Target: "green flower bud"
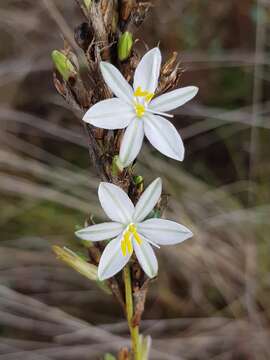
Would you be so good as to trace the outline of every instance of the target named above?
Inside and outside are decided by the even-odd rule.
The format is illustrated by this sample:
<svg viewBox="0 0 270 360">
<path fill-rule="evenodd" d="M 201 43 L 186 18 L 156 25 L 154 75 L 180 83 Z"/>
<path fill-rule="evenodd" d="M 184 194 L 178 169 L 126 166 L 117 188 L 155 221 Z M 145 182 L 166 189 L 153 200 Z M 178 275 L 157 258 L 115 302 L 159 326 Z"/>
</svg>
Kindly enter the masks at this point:
<svg viewBox="0 0 270 360">
<path fill-rule="evenodd" d="M 130 55 L 132 49 L 133 43 L 133 38 L 131 33 L 127 31 L 120 36 L 118 43 L 118 57 L 120 61 L 123 61 L 127 59 Z"/>
<path fill-rule="evenodd" d="M 87 10 L 89 10 L 91 5 L 92 0 L 84 0 L 84 4 Z"/>
<path fill-rule="evenodd" d="M 65 81 L 68 81 L 70 77 L 74 76 L 76 73 L 76 71 L 73 65 L 69 59 L 61 52 L 57 50 L 54 50 L 51 55 L 52 57 L 53 62 L 56 68 L 61 75 Z"/>
<path fill-rule="evenodd" d="M 67 248 L 66 247 L 62 248 L 58 246 L 53 246 L 53 250 L 59 258 L 75 270 L 89 279 L 93 281 L 100 281 L 98 280 L 97 271 L 97 267 L 94 265 L 90 264 L 87 262 L 81 257 L 74 252 Z"/>
<path fill-rule="evenodd" d="M 120 174 L 123 170 L 124 169 L 122 164 L 121 163 L 118 155 L 117 155 L 115 156 L 114 157 L 112 163 L 112 175 L 116 176 Z"/>
<path fill-rule="evenodd" d="M 104 360 L 116 360 L 115 356 L 111 355 L 113 354 L 107 353 L 106 353 L 104 357 Z"/>
<path fill-rule="evenodd" d="M 142 176 L 138 175 L 133 177 L 134 182 L 137 186 L 141 184 L 144 180 Z"/>
</svg>

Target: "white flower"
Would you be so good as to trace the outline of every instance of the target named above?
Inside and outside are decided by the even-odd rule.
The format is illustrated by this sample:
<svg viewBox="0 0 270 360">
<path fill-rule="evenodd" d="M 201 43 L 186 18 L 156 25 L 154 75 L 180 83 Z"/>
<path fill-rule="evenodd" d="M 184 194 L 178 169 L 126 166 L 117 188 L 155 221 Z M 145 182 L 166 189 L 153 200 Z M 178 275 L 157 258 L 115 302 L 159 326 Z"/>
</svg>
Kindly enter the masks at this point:
<svg viewBox="0 0 270 360">
<path fill-rule="evenodd" d="M 103 77 L 107 85 L 116 96 L 116 98 L 107 99 L 99 102 L 90 108 L 83 117 L 84 121 L 100 128 L 109 129 L 122 129 L 127 127 L 121 144 L 119 157 L 123 167 L 130 165 L 137 156 L 142 146 L 144 135 L 148 138 L 149 142 L 158 150 L 165 155 L 176 160 L 182 161 L 184 157 L 184 148 L 182 140 L 179 134 L 173 125 L 162 116 L 174 117 L 166 112 L 175 109 L 190 100 L 199 92 L 197 87 L 191 86 L 180 88 L 157 97 L 153 99 L 157 87 L 161 64 L 161 54 L 159 48 L 154 48 L 145 54 L 141 60 L 134 74 L 133 89 L 130 85 L 124 78 L 118 69 L 111 64 L 106 62 L 101 62 L 100 66 Z"/>
<path fill-rule="evenodd" d="M 112 221 L 90 226 L 75 232 L 79 238 L 93 242 L 107 239 L 111 239 L 104 251 L 101 257 L 98 269 L 98 276 L 100 280 L 104 280 L 113 276 L 117 273 L 127 264 L 134 251 L 141 266 L 145 273 L 151 278 L 156 276 L 158 269 L 158 263 L 154 252 L 150 244 L 159 247 L 159 245 L 170 245 L 180 243 L 193 235 L 191 231 L 182 225 L 172 221 L 155 218 L 144 220 L 153 209 L 161 196 L 162 180 L 158 178 L 151 183 L 141 196 L 135 207 L 126 193 L 120 188 L 113 184 L 104 182 L 100 184 L 98 191 L 99 199 L 102 207 L 106 214 Z"/>
</svg>

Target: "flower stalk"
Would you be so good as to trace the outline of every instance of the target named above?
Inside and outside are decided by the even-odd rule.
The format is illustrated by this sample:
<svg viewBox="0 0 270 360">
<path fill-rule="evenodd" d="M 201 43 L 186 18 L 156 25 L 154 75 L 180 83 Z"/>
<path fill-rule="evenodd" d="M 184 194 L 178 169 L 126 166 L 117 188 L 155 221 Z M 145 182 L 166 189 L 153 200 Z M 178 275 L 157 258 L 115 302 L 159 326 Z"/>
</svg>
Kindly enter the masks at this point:
<svg viewBox="0 0 270 360">
<path fill-rule="evenodd" d="M 123 271 L 124 282 L 125 288 L 126 312 L 127 319 L 131 335 L 132 349 L 134 360 L 139 360 L 141 359 L 140 355 L 139 340 L 139 328 L 136 324 L 134 327 L 133 320 L 134 311 L 133 308 L 133 304 L 132 283 L 131 277 L 130 266 L 126 265 Z"/>
</svg>

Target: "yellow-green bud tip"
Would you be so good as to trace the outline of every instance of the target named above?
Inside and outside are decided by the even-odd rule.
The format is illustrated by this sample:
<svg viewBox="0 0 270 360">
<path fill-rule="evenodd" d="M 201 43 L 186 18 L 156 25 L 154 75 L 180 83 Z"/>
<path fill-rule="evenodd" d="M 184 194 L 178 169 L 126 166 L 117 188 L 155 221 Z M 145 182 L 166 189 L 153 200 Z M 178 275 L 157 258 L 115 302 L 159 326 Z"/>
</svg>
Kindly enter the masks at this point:
<svg viewBox="0 0 270 360">
<path fill-rule="evenodd" d="M 66 55 L 65 55 L 61 52 L 57 50 L 54 50 L 51 55 L 52 57 L 53 62 L 56 68 L 61 75 L 65 81 L 68 81 L 70 77 L 75 75 L 76 73 L 76 71 L 73 65 Z"/>
<path fill-rule="evenodd" d="M 84 4 L 87 10 L 89 10 L 91 5 L 92 0 L 84 0 Z"/>
<path fill-rule="evenodd" d="M 118 43 L 118 57 L 120 61 L 123 61 L 127 59 L 130 55 L 132 49 L 133 43 L 133 38 L 131 33 L 127 31 L 120 36 Z"/>
</svg>

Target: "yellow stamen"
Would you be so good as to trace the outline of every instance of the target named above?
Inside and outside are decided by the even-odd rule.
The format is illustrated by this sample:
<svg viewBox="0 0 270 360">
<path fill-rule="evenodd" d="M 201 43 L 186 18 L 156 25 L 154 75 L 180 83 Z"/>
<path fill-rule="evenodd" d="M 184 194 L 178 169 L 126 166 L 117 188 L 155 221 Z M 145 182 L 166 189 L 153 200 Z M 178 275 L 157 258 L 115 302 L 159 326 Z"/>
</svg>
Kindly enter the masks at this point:
<svg viewBox="0 0 270 360">
<path fill-rule="evenodd" d="M 124 234 L 124 236 L 121 242 L 121 248 L 123 256 L 127 256 L 127 250 L 129 254 L 132 254 L 133 250 L 133 248 L 131 238 L 131 233 L 128 228 L 127 230 Z"/>
<path fill-rule="evenodd" d="M 143 97 L 148 94 L 147 93 L 147 92 L 141 90 L 143 89 L 139 86 L 139 88 L 138 86 L 134 93 L 134 96 L 139 97 Z"/>
<path fill-rule="evenodd" d="M 133 235 L 139 246 L 140 245 L 142 244 L 142 240 L 136 231 L 135 233 L 134 231 Z"/>
<path fill-rule="evenodd" d="M 136 226 L 133 224 L 129 224 L 129 225 L 124 233 L 123 237 L 121 241 L 121 248 L 123 256 L 125 256 L 127 255 L 127 251 L 130 255 L 133 253 L 133 246 L 131 237 L 132 235 L 140 246 L 142 244 L 142 240 L 139 235 L 137 231 Z"/>
<path fill-rule="evenodd" d="M 122 253 L 124 257 L 126 256 L 127 252 L 126 242 L 124 238 L 121 242 L 121 247 Z"/>
<path fill-rule="evenodd" d="M 145 113 L 145 106 L 139 103 L 135 103 L 135 108 L 136 114 L 140 119 Z"/>
<path fill-rule="evenodd" d="M 141 97 L 145 98 L 146 102 L 150 102 L 152 99 L 154 95 L 154 94 L 147 91 L 143 91 L 141 87 L 140 86 L 135 90 L 134 95 L 136 97 Z"/>
<path fill-rule="evenodd" d="M 141 245 L 142 241 L 142 240 L 139 235 L 136 228 L 132 223 L 130 226 L 129 224 L 129 229 L 130 231 L 133 235 L 138 244 Z"/>
<path fill-rule="evenodd" d="M 124 239 L 126 243 L 126 247 L 128 250 L 129 254 L 132 254 L 133 249 L 132 244 L 130 237 L 131 237 L 130 234 L 131 236 L 129 229 L 128 229 L 124 235 Z"/>
<path fill-rule="evenodd" d="M 149 93 L 145 96 L 145 100 L 148 102 L 150 102 L 154 96 L 154 94 L 152 93 L 147 92 Z"/>
<path fill-rule="evenodd" d="M 128 238 L 127 245 L 128 251 L 130 255 L 131 255 L 133 251 L 133 247 L 132 242 L 130 236 Z"/>
</svg>

